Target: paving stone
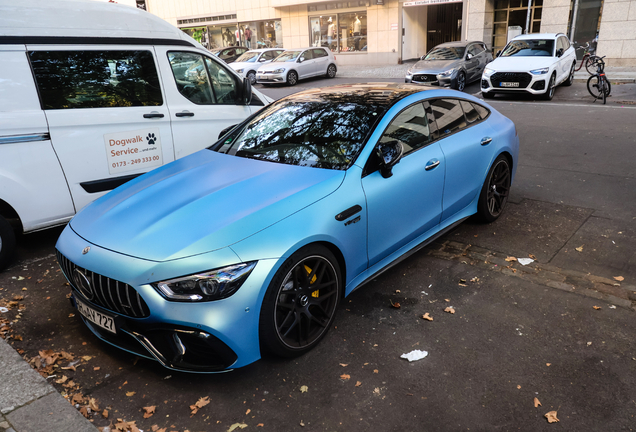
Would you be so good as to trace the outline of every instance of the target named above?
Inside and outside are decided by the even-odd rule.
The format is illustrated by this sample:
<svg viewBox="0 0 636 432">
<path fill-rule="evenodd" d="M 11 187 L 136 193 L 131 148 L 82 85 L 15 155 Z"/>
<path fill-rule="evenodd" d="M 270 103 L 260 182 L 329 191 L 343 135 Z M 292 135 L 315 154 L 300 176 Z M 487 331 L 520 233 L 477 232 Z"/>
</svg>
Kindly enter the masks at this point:
<svg viewBox="0 0 636 432">
<path fill-rule="evenodd" d="M 8 414 L 7 418 L 14 428 L 19 432 L 67 432 L 71 431 L 76 432 L 96 432 L 97 428 L 94 426 L 74 408 L 58 393 L 54 392 Z"/>
</svg>

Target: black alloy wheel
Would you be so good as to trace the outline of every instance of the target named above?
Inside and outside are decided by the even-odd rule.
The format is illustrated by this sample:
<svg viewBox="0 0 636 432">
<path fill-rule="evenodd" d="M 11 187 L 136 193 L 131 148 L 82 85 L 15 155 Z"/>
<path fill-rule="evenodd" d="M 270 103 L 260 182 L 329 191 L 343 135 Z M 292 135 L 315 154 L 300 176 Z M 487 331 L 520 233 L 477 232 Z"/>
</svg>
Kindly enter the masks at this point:
<svg viewBox="0 0 636 432">
<path fill-rule="evenodd" d="M 459 91 L 463 91 L 465 87 L 466 83 L 466 79 L 464 71 L 460 71 L 457 76 L 455 85 L 455 89 Z"/>
<path fill-rule="evenodd" d="M 256 84 L 256 75 L 254 71 L 249 71 L 247 74 L 247 78 L 248 78 L 251 84 L 252 85 Z"/>
<path fill-rule="evenodd" d="M 479 218 L 486 222 L 492 222 L 499 218 L 505 207 L 509 196 L 511 181 L 511 171 L 508 159 L 504 156 L 500 154 L 493 164 L 485 181 L 481 191 L 478 203 L 478 213 Z"/>
<path fill-rule="evenodd" d="M 327 69 L 326 76 L 328 78 L 335 78 L 336 74 L 336 69 L 335 65 L 331 64 L 330 64 Z"/>
<path fill-rule="evenodd" d="M 287 77 L 287 84 L 291 86 L 293 86 L 297 84 L 298 80 L 298 75 L 295 71 L 291 70 L 293 71 L 289 71 Z"/>
<path fill-rule="evenodd" d="M 543 99 L 548 100 L 552 100 L 555 93 L 556 83 L 556 79 L 555 74 L 552 74 L 552 75 L 549 81 L 548 87 L 546 91 L 543 96 Z"/>
<path fill-rule="evenodd" d="M 293 357 L 311 350 L 326 334 L 333 321 L 341 294 L 342 286 L 339 267 L 335 258 L 329 250 L 322 246 L 313 245 L 299 250 L 286 260 L 274 277 L 265 296 L 261 312 L 260 325 L 261 344 L 267 350 L 282 357 Z"/>
</svg>

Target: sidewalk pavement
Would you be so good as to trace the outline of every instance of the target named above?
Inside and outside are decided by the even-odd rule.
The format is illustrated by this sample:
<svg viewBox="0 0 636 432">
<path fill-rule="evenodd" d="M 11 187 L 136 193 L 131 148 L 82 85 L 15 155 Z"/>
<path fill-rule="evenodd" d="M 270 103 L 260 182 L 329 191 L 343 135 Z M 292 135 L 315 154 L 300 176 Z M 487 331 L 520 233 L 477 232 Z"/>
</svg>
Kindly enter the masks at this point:
<svg viewBox="0 0 636 432">
<path fill-rule="evenodd" d="M 96 432 L 97 428 L 85 418 L 65 399 L 37 372 L 4 340 L 0 338 L 0 432 Z"/>
<path fill-rule="evenodd" d="M 391 78 L 395 79 L 404 78 L 408 69 L 415 64 L 415 61 L 408 61 L 403 64 L 389 65 L 373 65 L 367 66 L 355 65 L 341 65 L 338 69 L 338 78 L 367 78 L 371 79 L 378 78 Z M 612 84 L 625 83 L 636 83 L 636 67 L 605 67 L 606 74 Z M 586 83 L 590 74 L 583 67 L 578 72 L 575 72 L 575 82 Z"/>
</svg>

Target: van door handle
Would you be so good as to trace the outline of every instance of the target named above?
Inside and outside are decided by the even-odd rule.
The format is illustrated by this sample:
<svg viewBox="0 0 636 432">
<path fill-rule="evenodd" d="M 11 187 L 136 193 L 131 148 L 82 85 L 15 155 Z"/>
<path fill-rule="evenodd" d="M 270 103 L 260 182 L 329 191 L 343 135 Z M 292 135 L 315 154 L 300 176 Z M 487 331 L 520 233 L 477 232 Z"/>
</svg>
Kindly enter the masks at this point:
<svg viewBox="0 0 636 432">
<path fill-rule="evenodd" d="M 184 111 L 175 114 L 176 117 L 190 117 L 194 116 L 194 113 L 186 111 Z"/>
<path fill-rule="evenodd" d="M 142 115 L 145 118 L 163 118 L 164 116 L 164 114 L 156 112 L 150 112 L 152 113 Z"/>
<path fill-rule="evenodd" d="M 487 145 L 491 142 L 492 142 L 492 138 L 490 137 L 485 137 L 481 140 L 481 144 L 482 146 Z"/>
</svg>

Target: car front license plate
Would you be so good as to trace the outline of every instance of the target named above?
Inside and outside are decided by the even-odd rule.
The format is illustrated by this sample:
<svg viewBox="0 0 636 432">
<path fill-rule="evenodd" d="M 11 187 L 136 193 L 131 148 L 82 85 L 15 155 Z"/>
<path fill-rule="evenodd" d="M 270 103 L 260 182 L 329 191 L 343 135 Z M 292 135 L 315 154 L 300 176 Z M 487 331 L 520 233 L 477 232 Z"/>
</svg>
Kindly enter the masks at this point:
<svg viewBox="0 0 636 432">
<path fill-rule="evenodd" d="M 501 87 L 519 87 L 519 83 L 517 82 L 501 82 Z"/>
<path fill-rule="evenodd" d="M 87 319 L 98 326 L 115 334 L 117 333 L 115 325 L 114 318 L 98 311 L 88 306 L 76 298 L 76 302 L 78 311 Z"/>
</svg>

